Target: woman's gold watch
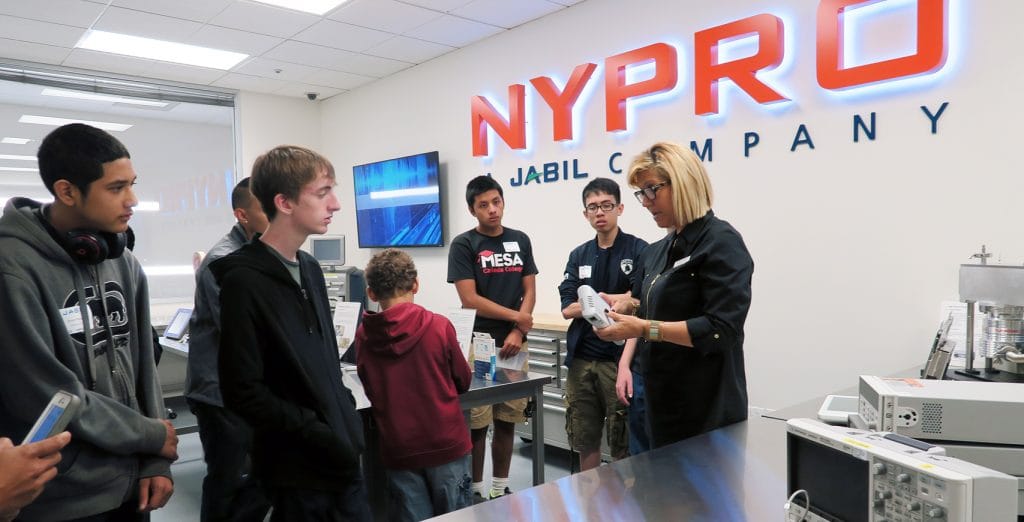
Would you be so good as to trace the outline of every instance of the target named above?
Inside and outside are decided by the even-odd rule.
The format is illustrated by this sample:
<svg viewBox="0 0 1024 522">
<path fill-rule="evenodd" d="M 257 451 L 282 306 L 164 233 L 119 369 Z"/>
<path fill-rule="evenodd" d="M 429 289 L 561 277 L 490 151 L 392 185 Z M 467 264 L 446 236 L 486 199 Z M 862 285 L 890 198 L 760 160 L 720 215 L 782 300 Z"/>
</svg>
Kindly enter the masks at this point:
<svg viewBox="0 0 1024 522">
<path fill-rule="evenodd" d="M 653 342 L 661 342 L 663 339 L 661 328 L 662 322 L 653 320 L 648 321 L 647 332 L 645 336 L 646 339 Z"/>
</svg>

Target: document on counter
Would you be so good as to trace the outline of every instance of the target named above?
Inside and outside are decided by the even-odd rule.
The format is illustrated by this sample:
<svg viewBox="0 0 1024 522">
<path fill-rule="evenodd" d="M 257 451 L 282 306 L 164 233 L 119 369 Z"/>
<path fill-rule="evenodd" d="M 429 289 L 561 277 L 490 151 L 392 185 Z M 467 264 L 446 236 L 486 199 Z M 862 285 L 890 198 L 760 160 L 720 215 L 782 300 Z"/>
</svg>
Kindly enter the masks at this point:
<svg viewBox="0 0 1024 522">
<path fill-rule="evenodd" d="M 371 403 L 366 394 L 360 378 L 354 367 L 348 367 L 342 364 L 342 380 L 344 385 L 351 391 L 356 402 L 356 408 L 361 409 L 370 407 Z"/>
<path fill-rule="evenodd" d="M 525 350 L 522 350 L 514 356 L 506 358 L 497 357 L 496 364 L 497 368 L 504 368 L 516 370 L 523 370 L 525 365 L 527 364 L 528 354 Z"/>
<path fill-rule="evenodd" d="M 356 332 L 361 306 L 360 302 L 352 302 L 338 301 L 336 304 L 333 321 L 338 342 L 339 358 L 352 343 Z"/>
<path fill-rule="evenodd" d="M 473 329 L 475 318 L 476 310 L 458 308 L 449 310 L 441 314 L 450 320 L 455 329 L 457 338 L 461 349 L 466 360 L 469 361 L 469 350 L 471 345 Z"/>
</svg>

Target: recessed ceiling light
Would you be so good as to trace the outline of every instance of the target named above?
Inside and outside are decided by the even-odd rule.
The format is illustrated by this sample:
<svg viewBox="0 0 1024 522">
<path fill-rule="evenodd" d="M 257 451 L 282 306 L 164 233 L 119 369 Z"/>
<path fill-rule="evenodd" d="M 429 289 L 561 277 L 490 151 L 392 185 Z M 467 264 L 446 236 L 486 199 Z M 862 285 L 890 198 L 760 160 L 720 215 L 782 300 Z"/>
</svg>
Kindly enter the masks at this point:
<svg viewBox="0 0 1024 522">
<path fill-rule="evenodd" d="M 14 155 L 0 154 L 0 159 L 11 160 L 34 161 L 38 160 L 35 156 L 23 155 Z"/>
<path fill-rule="evenodd" d="M 85 49 L 135 57 L 224 70 L 230 69 L 249 56 L 245 54 L 174 42 L 95 30 L 86 31 L 85 36 L 77 43 L 76 47 Z"/>
<path fill-rule="evenodd" d="M 22 138 L 8 137 L 4 137 L 0 142 L 4 144 L 13 144 L 22 145 L 28 143 L 32 139 Z"/>
<path fill-rule="evenodd" d="M 256 0 L 257 2 L 305 12 L 321 16 L 349 0 Z"/>
<path fill-rule="evenodd" d="M 50 96 L 116 103 L 130 104 L 143 106 L 166 107 L 170 103 L 158 101 L 94 93 L 70 90 L 66 90 L 50 88 L 44 88 L 41 94 L 45 96 Z"/>
<path fill-rule="evenodd" d="M 33 168 L 11 167 L 0 167 L 0 171 L 26 172 L 38 172 L 38 168 Z"/>
<path fill-rule="evenodd" d="M 82 123 L 105 130 L 118 132 L 126 130 L 133 126 L 130 124 L 118 123 L 62 118 L 32 115 L 23 115 L 17 120 L 21 123 L 38 124 L 43 125 L 60 126 L 72 123 Z"/>
<path fill-rule="evenodd" d="M 159 201 L 138 201 L 137 205 L 134 208 L 135 211 L 144 211 L 159 212 L 160 208 L 160 204 Z"/>
</svg>

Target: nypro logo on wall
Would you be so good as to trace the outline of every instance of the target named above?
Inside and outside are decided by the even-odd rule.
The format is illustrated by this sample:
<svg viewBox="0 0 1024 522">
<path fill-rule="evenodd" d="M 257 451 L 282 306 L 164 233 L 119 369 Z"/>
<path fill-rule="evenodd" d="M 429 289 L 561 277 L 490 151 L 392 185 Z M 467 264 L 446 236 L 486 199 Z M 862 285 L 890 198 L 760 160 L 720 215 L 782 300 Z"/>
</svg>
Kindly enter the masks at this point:
<svg viewBox="0 0 1024 522">
<path fill-rule="evenodd" d="M 694 114 L 707 116 L 719 113 L 718 83 L 728 79 L 760 105 L 789 101 L 777 89 L 757 77 L 757 73 L 780 66 L 785 52 L 785 26 L 782 19 L 772 14 L 758 14 L 694 33 L 693 57 L 695 105 Z M 816 15 L 816 78 L 818 86 L 830 90 L 856 89 L 909 77 L 935 73 L 945 65 L 948 42 L 948 0 L 917 0 L 916 16 L 917 46 L 914 54 L 848 67 L 844 63 L 844 12 L 876 0 L 820 0 Z M 605 127 L 607 132 L 628 131 L 626 108 L 630 100 L 672 90 L 678 84 L 679 50 L 670 44 L 658 42 L 604 59 Z M 487 156 L 489 152 L 487 133 L 489 128 L 511 149 L 522 150 L 527 148 L 525 84 L 513 84 L 508 87 L 508 116 L 502 115 L 486 97 L 478 95 L 471 98 L 471 128 L 473 156 Z M 530 83 L 553 114 L 553 141 L 573 140 L 573 107 L 597 68 L 596 63 L 584 63 L 575 67 L 564 87 L 560 90 L 549 76 L 531 78 Z M 718 46 L 728 40 L 756 36 L 759 43 L 754 55 L 718 63 Z M 655 72 L 648 78 L 630 83 L 625 75 L 628 68 L 651 63 Z M 561 175 L 565 176 L 568 169 L 562 168 Z"/>
</svg>

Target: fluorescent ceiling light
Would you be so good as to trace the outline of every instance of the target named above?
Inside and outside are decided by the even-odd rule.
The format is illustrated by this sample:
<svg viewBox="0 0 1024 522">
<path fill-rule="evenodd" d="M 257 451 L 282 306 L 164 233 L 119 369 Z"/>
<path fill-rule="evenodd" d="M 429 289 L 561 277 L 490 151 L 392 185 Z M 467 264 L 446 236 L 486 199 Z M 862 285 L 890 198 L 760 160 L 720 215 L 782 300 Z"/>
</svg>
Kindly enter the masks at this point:
<svg viewBox="0 0 1024 522">
<path fill-rule="evenodd" d="M 51 117 L 32 115 L 23 115 L 17 120 L 21 123 L 38 124 L 43 125 L 60 126 L 72 123 L 82 123 L 105 130 L 118 132 L 126 130 L 133 126 L 130 124 L 96 121 Z"/>
<path fill-rule="evenodd" d="M 247 54 L 173 42 L 95 30 L 89 30 L 75 47 L 91 50 L 154 60 L 225 70 L 230 69 L 246 58 Z"/>
<path fill-rule="evenodd" d="M 34 181 L 6 181 L 0 180 L 0 186 L 28 186 L 42 188 L 46 189 L 42 184 L 42 180 L 38 179 Z"/>
<path fill-rule="evenodd" d="M 87 92 L 49 88 L 44 88 L 41 94 L 45 96 L 49 96 L 115 103 L 120 103 L 144 106 L 161 107 L 166 107 L 170 103 L 158 101 L 102 94 Z"/>
<path fill-rule="evenodd" d="M 11 167 L 0 167 L 0 171 L 4 171 L 27 172 L 38 172 L 38 168 L 33 168 Z"/>
<path fill-rule="evenodd" d="M 192 265 L 174 265 L 152 266 L 147 266 L 143 265 L 142 268 L 147 276 L 162 276 L 185 275 L 194 276 L 195 271 Z"/>
<path fill-rule="evenodd" d="M 23 145 L 31 141 L 31 139 L 23 138 L 8 137 L 4 137 L 0 142 L 4 144 L 12 144 Z"/>
<path fill-rule="evenodd" d="M 256 0 L 257 2 L 310 13 L 321 16 L 349 0 Z"/>
<path fill-rule="evenodd" d="M 0 154 L 0 159 L 7 160 L 12 160 L 33 161 L 37 161 L 37 158 L 35 156 L 21 155 L 14 155 Z"/>
<path fill-rule="evenodd" d="M 135 207 L 133 207 L 135 211 L 152 212 L 158 212 L 160 209 L 160 205 L 158 201 L 139 201 Z"/>
</svg>

